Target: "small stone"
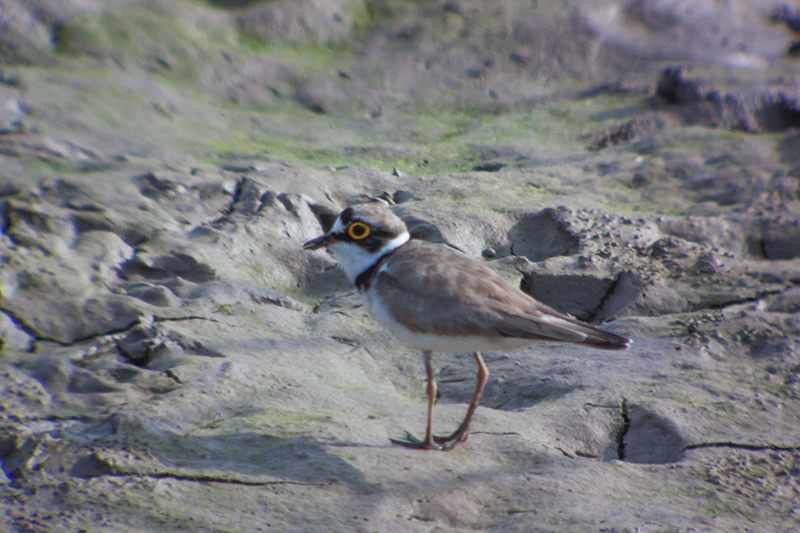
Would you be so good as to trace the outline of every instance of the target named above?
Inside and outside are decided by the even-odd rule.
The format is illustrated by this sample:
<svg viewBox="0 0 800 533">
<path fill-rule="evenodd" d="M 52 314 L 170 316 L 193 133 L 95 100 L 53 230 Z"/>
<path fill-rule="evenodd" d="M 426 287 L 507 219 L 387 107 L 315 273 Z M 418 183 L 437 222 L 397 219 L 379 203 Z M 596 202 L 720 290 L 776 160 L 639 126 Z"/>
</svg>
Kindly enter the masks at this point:
<svg viewBox="0 0 800 533">
<path fill-rule="evenodd" d="M 488 161 L 486 162 L 480 163 L 473 166 L 472 170 L 476 171 L 485 172 L 496 172 L 508 165 L 504 163 L 496 161 Z"/>
<path fill-rule="evenodd" d="M 645 174 L 638 172 L 633 175 L 631 182 L 632 187 L 637 188 L 643 187 L 649 184 L 649 180 Z"/>
</svg>

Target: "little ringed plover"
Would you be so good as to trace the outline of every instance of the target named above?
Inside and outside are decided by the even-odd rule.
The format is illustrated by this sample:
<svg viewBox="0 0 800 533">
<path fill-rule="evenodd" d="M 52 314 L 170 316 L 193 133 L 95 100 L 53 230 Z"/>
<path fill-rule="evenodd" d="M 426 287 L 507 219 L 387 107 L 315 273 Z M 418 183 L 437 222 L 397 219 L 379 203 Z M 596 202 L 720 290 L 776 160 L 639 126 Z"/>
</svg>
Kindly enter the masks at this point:
<svg viewBox="0 0 800 533">
<path fill-rule="evenodd" d="M 394 443 L 415 448 L 446 450 L 467 439 L 470 422 L 489 374 L 480 352 L 488 350 L 520 349 L 538 341 L 570 342 L 602 349 L 625 349 L 631 344 L 629 339 L 593 327 L 536 300 L 507 281 L 486 265 L 448 246 L 411 238 L 406 224 L 388 209 L 371 203 L 348 207 L 341 212 L 329 232 L 303 244 L 304 251 L 328 247 L 357 289 L 368 312 L 402 341 L 422 350 L 427 379 L 428 413 L 425 438 L 421 440 L 407 432 L 405 439 L 391 439 Z M 432 434 L 432 415 L 438 389 L 431 366 L 432 351 L 472 351 L 478 366 L 477 383 L 467 412 L 460 426 L 449 436 L 437 436 Z"/>
</svg>

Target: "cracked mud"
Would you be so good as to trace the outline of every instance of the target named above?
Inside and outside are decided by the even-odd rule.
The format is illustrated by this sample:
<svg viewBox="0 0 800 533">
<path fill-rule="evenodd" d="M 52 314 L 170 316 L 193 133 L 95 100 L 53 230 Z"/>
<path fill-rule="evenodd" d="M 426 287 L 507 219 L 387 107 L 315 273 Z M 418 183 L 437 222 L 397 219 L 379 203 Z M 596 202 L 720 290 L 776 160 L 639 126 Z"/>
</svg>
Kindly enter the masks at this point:
<svg viewBox="0 0 800 533">
<path fill-rule="evenodd" d="M 549 3 L 535 2 L 227 2 L 153 1 L 147 11 L 130 2 L 0 2 L 0 531 L 483 531 L 796 531 L 800 523 L 800 150 L 796 10 L 784 4 L 632 1 Z M 384 202 L 406 220 L 414 237 L 444 242 L 486 262 L 523 289 L 558 308 L 633 338 L 631 349 L 616 353 L 543 343 L 517 353 L 485 353 L 491 374 L 467 444 L 451 452 L 431 454 L 389 444 L 424 419 L 424 371 L 418 355 L 368 319 L 352 287 L 328 254 L 302 252 L 300 244 L 326 230 L 344 204 L 369 200 Z M 471 396 L 475 368 L 465 354 L 435 354 L 439 389 L 436 424 L 455 424 Z"/>
</svg>

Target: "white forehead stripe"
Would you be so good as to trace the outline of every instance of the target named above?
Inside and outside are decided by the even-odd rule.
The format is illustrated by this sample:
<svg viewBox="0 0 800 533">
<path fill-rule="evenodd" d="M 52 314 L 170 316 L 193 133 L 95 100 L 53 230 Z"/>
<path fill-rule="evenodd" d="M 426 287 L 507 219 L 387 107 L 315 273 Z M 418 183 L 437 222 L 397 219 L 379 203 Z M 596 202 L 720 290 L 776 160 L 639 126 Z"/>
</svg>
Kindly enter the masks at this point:
<svg viewBox="0 0 800 533">
<path fill-rule="evenodd" d="M 344 233 L 346 226 L 343 225 L 341 221 L 341 217 L 337 216 L 337 217 L 334 224 L 331 228 L 329 232 L 330 233 Z"/>
</svg>

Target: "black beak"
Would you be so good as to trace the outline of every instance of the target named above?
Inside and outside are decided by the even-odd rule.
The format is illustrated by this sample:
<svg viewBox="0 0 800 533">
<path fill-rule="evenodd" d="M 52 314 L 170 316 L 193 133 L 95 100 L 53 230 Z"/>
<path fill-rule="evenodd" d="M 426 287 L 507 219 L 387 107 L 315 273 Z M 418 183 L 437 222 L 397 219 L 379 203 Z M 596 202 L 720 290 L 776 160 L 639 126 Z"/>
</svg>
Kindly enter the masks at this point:
<svg viewBox="0 0 800 533">
<path fill-rule="evenodd" d="M 321 248 L 326 247 L 333 243 L 333 239 L 330 234 L 325 234 L 303 244 L 303 250 L 316 250 Z"/>
</svg>

